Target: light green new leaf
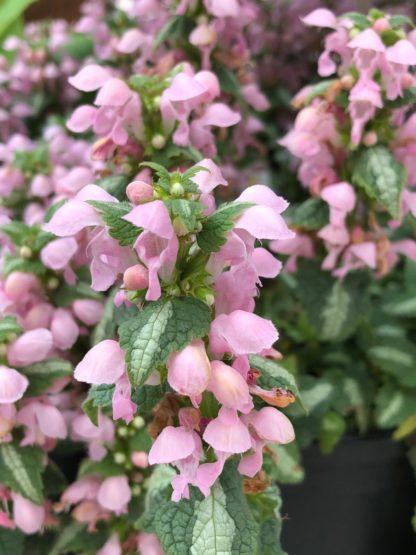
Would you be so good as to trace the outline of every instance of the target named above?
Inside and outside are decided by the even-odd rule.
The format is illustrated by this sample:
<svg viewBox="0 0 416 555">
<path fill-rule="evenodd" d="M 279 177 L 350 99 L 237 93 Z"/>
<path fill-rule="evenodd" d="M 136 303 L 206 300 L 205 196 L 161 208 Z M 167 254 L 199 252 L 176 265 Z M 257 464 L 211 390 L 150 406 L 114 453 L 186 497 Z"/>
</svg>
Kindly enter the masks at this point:
<svg viewBox="0 0 416 555">
<path fill-rule="evenodd" d="M 162 298 L 155 302 L 149 303 L 131 319 L 123 322 L 119 328 L 120 342 L 121 347 L 126 351 L 126 358 L 130 380 L 133 386 L 137 387 L 143 384 L 151 373 L 166 362 L 172 352 L 181 350 L 195 338 L 202 338 L 208 333 L 211 317 L 211 311 L 203 302 L 191 297 L 178 297 L 170 299 Z"/>
<path fill-rule="evenodd" d="M 351 162 L 352 166 L 352 183 L 362 188 L 369 197 L 382 205 L 393 218 L 398 218 L 400 211 L 400 196 L 406 181 L 406 171 L 402 163 L 398 161 L 391 151 L 385 145 L 377 145 L 370 148 L 365 148 L 360 150 L 352 156 Z"/>
<path fill-rule="evenodd" d="M 27 7 L 35 1 L 33 0 L 2 0 L 0 3 L 0 41 L 3 39 L 8 29 L 15 21 L 19 19 Z"/>
<path fill-rule="evenodd" d="M 12 490 L 36 504 L 41 504 L 43 500 L 42 492 L 43 488 L 41 475 L 43 471 L 43 453 L 38 447 L 21 447 L 11 443 L 5 443 L 0 445 L 0 470 L 1 482 Z"/>
</svg>

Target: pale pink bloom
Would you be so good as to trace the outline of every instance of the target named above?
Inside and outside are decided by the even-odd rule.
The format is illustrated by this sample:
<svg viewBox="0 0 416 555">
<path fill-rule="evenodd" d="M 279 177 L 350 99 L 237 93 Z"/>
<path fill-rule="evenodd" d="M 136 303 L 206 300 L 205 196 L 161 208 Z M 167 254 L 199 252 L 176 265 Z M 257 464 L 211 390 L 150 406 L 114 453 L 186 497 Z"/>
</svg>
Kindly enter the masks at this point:
<svg viewBox="0 0 416 555">
<path fill-rule="evenodd" d="M 134 247 L 140 259 L 147 267 L 149 271 L 149 286 L 146 296 L 146 300 L 157 300 L 161 294 L 161 290 L 159 277 L 165 281 L 169 281 L 175 265 L 179 245 L 178 240 L 172 225 L 168 211 L 165 205 L 162 201 L 157 200 L 146 204 L 137 206 L 128 214 L 123 218 L 135 225 L 144 229 L 135 243 Z"/>
<path fill-rule="evenodd" d="M 212 376 L 208 388 L 215 396 L 218 401 L 225 407 L 237 410 L 244 413 L 250 412 L 253 407 L 253 403 L 247 382 L 237 370 L 221 361 L 211 361 Z"/>
<path fill-rule="evenodd" d="M 121 37 L 117 44 L 117 50 L 122 53 L 127 54 L 131 54 L 140 48 L 147 43 L 148 39 L 147 35 L 142 32 L 138 29 L 133 28 L 126 31 Z"/>
<path fill-rule="evenodd" d="M 222 407 L 217 417 L 209 422 L 204 432 L 203 437 L 204 441 L 216 450 L 225 453 L 235 454 L 244 452 L 251 448 L 251 438 L 246 425 L 239 418 L 236 410 Z"/>
<path fill-rule="evenodd" d="M 401 39 L 391 46 L 387 48 L 386 57 L 387 61 L 389 62 L 390 74 L 386 72 L 383 75 L 383 79 L 386 85 L 386 94 L 388 99 L 393 100 L 398 96 L 402 96 L 403 81 L 406 77 L 409 66 L 414 66 L 416 63 L 416 48 L 409 40 Z"/>
<path fill-rule="evenodd" d="M 36 505 L 29 500 L 16 493 L 12 493 L 13 503 L 13 518 L 16 526 L 26 534 L 33 534 L 41 530 L 45 520 L 45 510 L 43 506 Z"/>
<path fill-rule="evenodd" d="M 138 180 L 140 181 L 134 181 L 129 184 L 126 189 L 126 194 L 129 200 L 135 205 L 139 204 L 153 200 L 154 196 L 154 190 L 152 186 L 144 181 Z"/>
<path fill-rule="evenodd" d="M 6 404 L 13 403 L 22 398 L 29 384 L 29 382 L 27 378 L 14 369 L 1 365 L 0 368 L 0 404 Z"/>
<path fill-rule="evenodd" d="M 239 4 L 238 0 L 204 0 L 204 4 L 206 8 L 209 13 L 216 17 L 221 18 L 229 17 L 234 18 L 238 16 L 242 7 Z"/>
<path fill-rule="evenodd" d="M 319 8 L 314 10 L 305 16 L 301 18 L 302 22 L 306 25 L 311 26 L 324 27 L 336 29 L 338 25 L 337 19 L 334 13 L 327 9 L 323 8 Z"/>
<path fill-rule="evenodd" d="M 236 355 L 242 355 L 259 353 L 264 349 L 270 348 L 278 338 L 278 332 L 271 321 L 264 319 L 257 315 L 239 310 L 237 310 L 228 315 L 222 314 L 216 317 L 212 322 L 209 336 L 210 348 L 216 356 L 220 356 L 227 352 Z"/>
<path fill-rule="evenodd" d="M 82 360 L 75 368 L 74 376 L 77 380 L 92 384 L 114 384 L 123 374 L 125 370 L 125 364 L 124 353 L 120 347 L 118 342 L 113 340 L 104 340 L 97 344 L 89 350 Z"/>
<path fill-rule="evenodd" d="M 28 293 L 40 291 L 40 284 L 38 278 L 32 274 L 21 272 L 12 272 L 6 279 L 4 285 L 4 292 L 10 300 L 17 302 L 22 301 L 23 298 L 28 296 Z"/>
<path fill-rule="evenodd" d="M 14 366 L 21 367 L 29 365 L 33 363 L 42 361 L 47 357 L 50 352 L 53 345 L 53 338 L 52 334 L 48 329 L 38 328 L 26 332 L 8 346 L 8 362 Z"/>
<path fill-rule="evenodd" d="M 377 108 L 382 108 L 383 104 L 380 86 L 374 81 L 369 80 L 365 82 L 359 81 L 350 92 L 349 99 L 350 103 L 348 108 L 352 121 L 351 141 L 355 146 L 360 143 L 362 134 L 366 123 L 372 119 L 376 112 Z"/>
<path fill-rule="evenodd" d="M 119 476 L 114 476 L 105 479 L 100 486 L 97 495 L 97 499 L 101 506 L 119 515 L 127 512 L 127 506 L 131 498 L 131 491 L 129 486 L 127 477 L 123 475 Z"/>
<path fill-rule="evenodd" d="M 264 407 L 258 411 L 254 411 L 248 416 L 249 423 L 255 430 L 258 436 L 262 439 L 269 442 L 275 442 L 280 444 L 284 444 L 292 442 L 296 436 L 292 425 L 289 419 L 279 410 L 273 407 Z"/>
<path fill-rule="evenodd" d="M 78 249 L 78 245 L 74 238 L 70 237 L 53 240 L 41 250 L 41 260 L 46 267 L 56 271 L 64 269 L 71 259 L 74 256 Z"/>
<path fill-rule="evenodd" d="M 70 311 L 62 308 L 55 309 L 51 322 L 50 329 L 52 333 L 54 346 L 59 349 L 66 350 L 71 348 L 78 338 L 80 330 Z"/>
<path fill-rule="evenodd" d="M 297 271 L 297 258 L 300 257 L 311 258 L 314 254 L 313 242 L 309 236 L 305 234 L 297 234 L 293 239 L 285 240 L 278 240 L 270 242 L 269 246 L 272 251 L 281 254 L 290 256 L 289 257 L 285 265 L 285 271 L 289 272 L 293 272 Z"/>
<path fill-rule="evenodd" d="M 381 63 L 384 58 L 386 48 L 380 36 L 371 28 L 367 28 L 361 32 L 348 43 L 349 48 L 354 49 L 353 57 L 360 74 L 360 78 L 359 81 L 365 86 L 368 80 L 372 80 L 374 73 Z"/>
<path fill-rule="evenodd" d="M 112 400 L 113 418 L 114 420 L 123 419 L 127 424 L 131 422 L 137 410 L 137 406 L 131 399 L 131 385 L 126 372 L 117 380 Z"/>
<path fill-rule="evenodd" d="M 67 425 L 61 412 L 55 406 L 38 401 L 31 401 L 22 407 L 17 414 L 17 422 L 25 427 L 24 439 L 20 442 L 22 446 L 35 444 L 44 445 L 48 439 L 64 439 L 67 435 Z"/>
<path fill-rule="evenodd" d="M 122 548 L 117 534 L 113 533 L 103 546 L 102 548 L 97 551 L 96 555 L 122 555 Z"/>
<path fill-rule="evenodd" d="M 330 224 L 337 227 L 343 227 L 345 224 L 346 215 L 353 210 L 356 202 L 356 195 L 353 187 L 348 182 L 340 182 L 323 188 L 321 194 L 321 198 L 329 204 L 330 208 Z"/>
<path fill-rule="evenodd" d="M 176 391 L 182 395 L 189 396 L 194 404 L 199 404 L 201 395 L 207 387 L 211 374 L 211 369 L 210 362 L 206 353 L 204 344 L 202 340 L 194 340 L 181 351 L 174 353 L 169 357 L 167 364 L 168 373 L 167 378 L 169 385 Z"/>
<path fill-rule="evenodd" d="M 142 555 L 165 555 L 161 547 L 158 539 L 156 535 L 144 532 L 139 532 L 137 540 L 139 552 Z"/>
<path fill-rule="evenodd" d="M 162 431 L 156 439 L 149 453 L 149 464 L 163 464 L 174 463 L 179 460 L 184 459 L 191 455 L 197 447 L 195 442 L 197 435 L 192 431 L 188 430 L 182 426 L 177 427 L 167 426 Z"/>
<path fill-rule="evenodd" d="M 259 86 L 255 83 L 249 83 L 251 84 L 244 85 L 241 89 L 242 94 L 245 99 L 255 110 L 260 111 L 264 111 L 266 110 L 271 106 L 266 96 L 260 91 Z"/>
<path fill-rule="evenodd" d="M 0 511 L 0 529 L 2 528 L 13 529 L 15 528 L 15 524 L 13 520 L 11 520 L 5 511 L 1 510 Z"/>
<path fill-rule="evenodd" d="M 50 323 L 54 310 L 51 304 L 46 303 L 42 302 L 32 307 L 26 314 L 23 321 L 26 330 L 32 330 L 38 328 L 49 328 Z"/>
<path fill-rule="evenodd" d="M 148 458 L 148 454 L 144 451 L 136 451 L 132 453 L 131 458 L 132 463 L 136 466 L 140 468 L 147 468 L 149 465 Z"/>
<path fill-rule="evenodd" d="M 104 307 L 102 302 L 90 299 L 79 299 L 73 302 L 72 308 L 76 317 L 82 322 L 88 326 L 93 326 L 99 322 L 103 314 Z"/>
<path fill-rule="evenodd" d="M 41 197 L 46 197 L 54 192 L 54 184 L 53 180 L 49 177 L 44 175 L 38 174 L 32 179 L 30 187 L 30 191 L 32 196 Z"/>
<path fill-rule="evenodd" d="M 207 171 L 202 170 L 197 173 L 192 177 L 192 181 L 197 184 L 199 189 L 203 194 L 207 194 L 212 192 L 218 185 L 227 186 L 228 184 L 223 175 L 220 168 L 210 159 L 204 159 L 199 162 L 195 165 L 198 167 L 206 168 Z"/>
</svg>

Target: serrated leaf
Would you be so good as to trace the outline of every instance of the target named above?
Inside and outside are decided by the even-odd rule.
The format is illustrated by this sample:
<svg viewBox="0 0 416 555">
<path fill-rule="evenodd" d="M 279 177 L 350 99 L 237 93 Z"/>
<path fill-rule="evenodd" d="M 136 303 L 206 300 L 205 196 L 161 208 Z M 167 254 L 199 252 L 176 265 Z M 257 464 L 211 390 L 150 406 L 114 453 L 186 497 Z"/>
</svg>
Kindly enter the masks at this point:
<svg viewBox="0 0 416 555">
<path fill-rule="evenodd" d="M 162 398 L 167 391 L 167 387 L 166 383 L 158 385 L 144 385 L 138 388 L 132 390 L 131 398 L 134 403 L 137 404 L 140 415 L 144 415 L 151 412 L 152 410 Z"/>
<path fill-rule="evenodd" d="M 227 234 L 232 230 L 236 219 L 242 212 L 253 205 L 252 203 L 234 203 L 224 203 L 217 211 L 210 215 L 202 221 L 202 230 L 197 235 L 197 242 L 200 248 L 206 252 L 218 252 L 225 243 Z"/>
<path fill-rule="evenodd" d="M 41 475 L 43 471 L 43 453 L 41 449 L 32 446 L 28 447 L 22 447 L 9 443 L 0 444 L 0 470 L 1 482 L 12 490 L 18 493 L 36 504 L 41 504 L 43 500 L 42 492 L 43 488 Z"/>
<path fill-rule="evenodd" d="M 115 387 L 113 384 L 102 384 L 100 385 L 91 385 L 87 397 L 82 405 L 84 411 L 93 423 L 94 425 L 98 426 L 98 408 L 111 407 L 112 403 L 112 398 L 114 393 Z"/>
<path fill-rule="evenodd" d="M 304 405 L 295 378 L 290 372 L 276 362 L 258 355 L 253 355 L 249 357 L 250 366 L 260 371 L 261 374 L 257 381 L 258 385 L 263 388 L 269 390 L 273 388 L 279 388 L 291 391 L 295 395 L 296 399 L 303 408 Z"/>
<path fill-rule="evenodd" d="M 353 155 L 351 160 L 352 168 L 352 183 L 362 188 L 369 197 L 384 207 L 386 211 L 390 214 L 392 218 L 398 218 L 400 213 L 400 196 L 406 181 L 406 171 L 402 163 L 398 161 L 391 151 L 385 145 L 377 145 L 373 147 L 361 149 Z"/>
<path fill-rule="evenodd" d="M 259 528 L 252 514 L 242 490 L 242 479 L 236 469 L 236 461 L 229 461 L 225 466 L 223 473 L 211 490 L 211 495 L 205 498 L 200 492 L 192 488 L 189 500 L 183 500 L 178 503 L 170 501 L 170 485 L 165 489 L 150 490 L 146 503 L 145 521 L 147 522 L 147 529 L 156 533 L 166 555 L 255 555 Z"/>
<path fill-rule="evenodd" d="M 342 282 L 332 277 L 329 272 L 321 270 L 318 261 L 302 260 L 299 264 L 299 269 L 297 274 L 298 282 L 297 293 L 310 323 L 314 328 L 318 338 L 324 341 L 343 341 L 353 333 L 368 309 L 368 300 L 369 276 L 365 271 L 350 272 Z"/>
<path fill-rule="evenodd" d="M 406 387 L 416 387 L 416 348 L 411 342 L 404 339 L 396 338 L 392 340 L 384 339 L 382 343 L 377 344 L 368 349 L 368 356 L 372 363 L 376 366 L 392 376 L 402 385 Z"/>
<path fill-rule="evenodd" d="M 137 387 L 142 385 L 153 371 L 166 362 L 172 352 L 181 350 L 195 338 L 202 338 L 208 333 L 211 317 L 211 311 L 203 302 L 191 297 L 177 297 L 170 299 L 162 298 L 155 302 L 148 303 L 142 311 L 138 311 L 134 318 L 125 322 L 119 327 L 120 345 L 126 352 L 126 358 L 130 380 L 133 386 Z"/>
<path fill-rule="evenodd" d="M 19 369 L 21 373 L 25 375 L 29 380 L 29 386 L 25 393 L 26 396 L 37 396 L 46 392 L 57 380 L 71 375 L 73 370 L 72 364 L 67 360 L 51 358 Z"/>
<path fill-rule="evenodd" d="M 0 526 L 0 555 L 23 555 L 24 551 L 25 536 L 21 531 L 17 529 L 13 530 L 8 529 Z"/>
<path fill-rule="evenodd" d="M 89 201 L 89 203 L 100 212 L 101 217 L 108 228 L 109 235 L 116 240 L 122 246 L 132 246 L 135 242 L 140 234 L 141 230 L 133 224 L 123 219 L 123 216 L 127 215 L 132 210 L 132 206 L 127 202 L 111 202 Z"/>
<path fill-rule="evenodd" d="M 157 49 L 164 41 L 178 38 L 183 39 L 187 39 L 196 25 L 194 19 L 186 15 L 175 15 L 169 19 L 162 29 L 158 32 L 153 43 L 153 48 Z"/>
<path fill-rule="evenodd" d="M 416 392 L 397 387 L 397 385 L 390 383 L 382 387 L 377 394 L 375 401 L 376 402 L 375 417 L 376 424 L 381 428 L 386 429 L 392 428 L 401 424 L 410 417 L 415 414 L 416 400 Z"/>
<path fill-rule="evenodd" d="M 19 335 L 23 331 L 21 326 L 17 322 L 15 316 L 8 315 L 0 320 L 0 342 L 5 342 L 10 341 L 15 335 Z"/>
<path fill-rule="evenodd" d="M 328 204 L 318 198 L 310 198 L 301 204 L 293 207 L 291 211 L 288 215 L 290 225 L 296 227 L 300 227 L 306 230 L 319 230 L 329 223 L 329 208 Z"/>
</svg>

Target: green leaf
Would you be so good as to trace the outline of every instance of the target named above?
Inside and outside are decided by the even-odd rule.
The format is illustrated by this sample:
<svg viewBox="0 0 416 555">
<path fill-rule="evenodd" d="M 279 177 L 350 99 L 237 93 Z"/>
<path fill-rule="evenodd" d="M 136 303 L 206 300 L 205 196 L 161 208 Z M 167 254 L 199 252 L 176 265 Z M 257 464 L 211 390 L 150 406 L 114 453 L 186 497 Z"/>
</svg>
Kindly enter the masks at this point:
<svg viewBox="0 0 416 555">
<path fill-rule="evenodd" d="M 296 399 L 302 407 L 304 406 L 295 378 L 290 372 L 276 362 L 272 360 L 257 355 L 253 355 L 249 357 L 250 366 L 260 371 L 261 374 L 257 381 L 258 385 L 263 388 L 269 390 L 273 388 L 278 388 L 291 391 L 295 395 Z"/>
<path fill-rule="evenodd" d="M 353 22 L 355 26 L 359 28 L 361 30 L 371 27 L 371 23 L 366 16 L 361 13 L 357 12 L 350 12 L 343 14 L 339 17 L 342 19 L 346 18 Z"/>
<path fill-rule="evenodd" d="M 93 532 L 87 529 L 87 525 L 73 520 L 71 520 L 60 532 L 55 541 L 46 555 L 60 555 L 78 553 L 93 555 L 101 548 L 109 537 L 109 532 L 101 522 L 97 527 L 99 529 Z"/>
<path fill-rule="evenodd" d="M 282 520 L 280 512 L 282 503 L 280 492 L 277 485 L 269 486 L 265 491 L 255 494 L 247 495 L 247 500 L 260 529 L 258 536 L 258 543 L 256 555 L 287 555 L 282 549 L 280 542 L 281 531 L 282 527 Z"/>
<path fill-rule="evenodd" d="M 121 246 L 132 246 L 138 238 L 141 230 L 133 224 L 123 219 L 122 218 L 132 210 L 131 204 L 127 202 L 113 202 L 89 201 L 90 204 L 99 211 L 104 222 L 108 228 L 109 235 L 117 240 Z"/>
<path fill-rule="evenodd" d="M 83 61 L 94 53 L 94 43 L 93 39 L 89 34 L 83 33 L 79 33 L 71 32 L 65 44 L 63 45 L 62 50 L 64 53 L 77 60 Z"/>
<path fill-rule="evenodd" d="M 61 469 L 59 467 L 51 458 L 48 459 L 48 465 L 45 469 L 43 475 L 43 481 L 45 485 L 44 490 L 45 496 L 53 496 L 60 495 L 68 484 L 67 480 Z"/>
<path fill-rule="evenodd" d="M 389 300 L 382 308 L 383 312 L 391 316 L 404 317 L 409 317 L 411 318 L 416 317 L 416 297 L 413 291 L 407 291 Z"/>
<path fill-rule="evenodd" d="M 44 277 L 48 270 L 39 259 L 28 259 L 22 258 L 8 254 L 6 254 L 4 259 L 3 272 L 3 276 L 6 277 L 13 272 L 32 273 L 40 277 Z"/>
<path fill-rule="evenodd" d="M 12 530 L 2 527 L 0 527 L 0 555 L 23 555 L 25 538 L 24 534 L 18 529 Z"/>
<path fill-rule="evenodd" d="M 416 387 L 416 348 L 413 343 L 404 339 L 395 338 L 391 340 L 386 339 L 370 348 L 367 353 L 372 363 L 376 366 L 392 376 L 403 386 L 408 387 Z"/>
<path fill-rule="evenodd" d="M 0 226 L 0 231 L 4 232 L 11 240 L 15 246 L 21 246 L 25 243 L 27 239 L 30 234 L 31 228 L 27 225 L 22 222 L 15 221 L 11 221 Z"/>
<path fill-rule="evenodd" d="M 8 315 L 0 320 L 0 343 L 5 342 L 12 340 L 15 336 L 20 334 L 23 330 L 19 324 L 17 324 L 15 316 Z"/>
<path fill-rule="evenodd" d="M 143 384 L 152 372 L 165 363 L 172 352 L 181 350 L 195 338 L 204 337 L 208 333 L 211 317 L 211 311 L 203 302 L 191 297 L 177 297 L 172 299 L 162 298 L 155 302 L 148 303 L 142 311 L 138 311 L 134 318 L 123 323 L 119 328 L 120 342 L 121 347 L 126 351 L 126 358 L 130 380 L 133 386 L 139 386 Z"/>
<path fill-rule="evenodd" d="M 175 218 L 180 218 L 185 226 L 188 232 L 193 231 L 196 225 L 197 219 L 202 213 L 204 207 L 201 202 L 183 199 L 168 199 L 165 203 L 173 216 L 174 226 L 175 224 Z"/>
<path fill-rule="evenodd" d="M 161 44 L 167 40 L 180 39 L 186 40 L 196 25 L 194 19 L 186 15 L 175 15 L 168 20 L 164 27 L 160 30 L 156 36 L 152 48 L 157 49 Z"/>
<path fill-rule="evenodd" d="M 318 198 L 311 198 L 299 205 L 295 205 L 288 215 L 289 224 L 295 227 L 300 227 L 306 230 L 318 230 L 320 229 L 329 223 L 329 208 L 328 204 Z"/>
<path fill-rule="evenodd" d="M 22 447 L 9 443 L 0 444 L 0 470 L 1 482 L 12 490 L 36 504 L 41 504 L 43 500 L 42 490 L 43 490 L 41 473 L 43 472 L 43 451 L 36 447 Z"/>
<path fill-rule="evenodd" d="M 266 453 L 264 465 L 264 469 L 269 476 L 280 484 L 298 484 L 304 479 L 305 473 L 301 463 L 300 449 L 296 442 L 291 443 L 286 445 L 282 445 L 271 443 L 267 446 L 276 454 L 277 459 L 271 459 Z"/>
<path fill-rule="evenodd" d="M 98 185 L 122 202 L 126 200 L 126 190 L 127 186 L 131 181 L 128 176 L 122 175 L 112 175 L 98 180 Z"/>
<path fill-rule="evenodd" d="M 391 383 L 382 387 L 379 391 L 376 397 L 375 421 L 380 428 L 387 429 L 392 428 L 399 425 L 415 414 L 416 400 L 416 392 L 402 389 Z"/>
<path fill-rule="evenodd" d="M 136 403 L 139 408 L 140 415 L 145 415 L 152 412 L 151 411 L 163 397 L 167 390 L 166 383 L 152 386 L 150 385 L 143 385 L 140 387 L 132 390 L 131 398 L 134 403 Z"/>
<path fill-rule="evenodd" d="M 41 362 L 35 363 L 29 366 L 19 369 L 21 373 L 25 375 L 29 380 L 29 386 L 25 393 L 26 396 L 37 396 L 44 393 L 59 379 L 71 375 L 73 370 L 72 364 L 67 360 L 51 358 Z"/>
<path fill-rule="evenodd" d="M 85 476 L 89 476 L 94 474 L 106 477 L 118 476 L 124 472 L 123 467 L 118 464 L 113 460 L 112 455 L 101 460 L 96 461 L 89 459 L 84 459 L 81 464 L 78 471 L 78 479 Z"/>
<path fill-rule="evenodd" d="M 165 489 L 158 488 L 154 491 L 150 490 L 147 500 L 147 509 L 145 515 L 149 531 L 155 532 L 161 541 L 162 547 L 166 555 L 216 555 L 220 554 L 229 555 L 255 555 L 259 528 L 252 514 L 242 490 L 242 479 L 236 469 L 236 465 L 233 461 L 227 463 L 220 478 L 211 489 L 211 495 L 205 498 L 201 493 L 192 488 L 190 499 L 175 503 L 169 500 L 170 486 Z"/>
<path fill-rule="evenodd" d="M 343 341 L 353 333 L 368 309 L 368 298 L 369 276 L 365 271 L 350 272 L 343 281 L 333 278 L 330 273 L 322 270 L 318 261 L 300 260 L 297 276 L 298 280 L 297 293 L 310 323 L 314 328 L 318 338 L 324 341 Z"/>
<path fill-rule="evenodd" d="M 319 438 L 318 438 L 321 451 L 325 454 L 330 454 L 344 434 L 346 429 L 346 422 L 343 416 L 334 411 L 326 412 L 320 422 Z"/>
<path fill-rule="evenodd" d="M 231 71 L 222 64 L 214 61 L 213 66 L 214 72 L 218 78 L 220 84 L 220 88 L 223 93 L 229 94 L 234 96 L 238 98 L 240 95 L 240 85 L 235 73 Z"/>
<path fill-rule="evenodd" d="M 104 308 L 103 314 L 101 319 L 94 329 L 91 337 L 92 345 L 95 345 L 100 342 L 106 339 L 112 339 L 115 337 L 117 324 L 114 317 L 116 308 L 114 304 L 114 299 L 117 292 L 118 288 L 114 287 L 111 291 L 105 303 Z"/>
<path fill-rule="evenodd" d="M 98 408 L 109 407 L 112 405 L 112 399 L 115 387 L 113 384 L 102 384 L 100 385 L 91 385 L 87 397 L 82 405 L 84 411 L 93 423 L 94 425 L 98 426 Z"/>
<path fill-rule="evenodd" d="M 363 148 L 353 155 L 351 159 L 352 169 L 352 183 L 362 188 L 370 199 L 374 199 L 378 203 L 382 205 L 393 218 L 398 218 L 400 211 L 400 196 L 406 181 L 406 171 L 402 163 L 398 161 L 390 150 L 385 146 L 380 144 L 370 148 Z"/>
<path fill-rule="evenodd" d="M 34 2 L 34 0 L 12 0 L 14 1 L 7 0 L 3 0 L 0 5 L 0 38 L 3 38 L 9 26 L 11 26 L 16 20 L 20 18 L 24 11 L 28 6 Z"/>
<path fill-rule="evenodd" d="M 197 236 L 197 242 L 200 248 L 207 252 L 218 252 L 225 243 L 227 234 L 232 230 L 236 219 L 242 212 L 253 205 L 252 203 L 233 203 L 224 203 L 217 211 L 210 215 L 202 221 L 202 230 Z"/>
<path fill-rule="evenodd" d="M 394 16 L 390 16 L 388 20 L 391 27 L 401 27 L 407 25 L 408 25 L 413 28 L 414 28 L 414 24 L 412 20 L 408 16 L 402 15 L 392 15 Z"/>
</svg>

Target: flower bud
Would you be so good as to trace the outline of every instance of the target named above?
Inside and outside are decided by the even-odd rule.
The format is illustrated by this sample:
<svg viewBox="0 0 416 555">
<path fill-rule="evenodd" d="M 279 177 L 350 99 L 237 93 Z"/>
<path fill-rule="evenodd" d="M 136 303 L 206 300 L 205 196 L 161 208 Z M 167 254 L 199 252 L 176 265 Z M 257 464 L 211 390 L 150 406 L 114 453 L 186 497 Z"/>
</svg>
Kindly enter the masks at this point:
<svg viewBox="0 0 416 555">
<path fill-rule="evenodd" d="M 343 76 L 340 81 L 342 88 L 346 90 L 350 90 L 353 86 L 355 81 L 353 76 L 351 74 L 347 74 Z"/>
<path fill-rule="evenodd" d="M 134 465 L 140 468 L 146 468 L 148 465 L 148 456 L 146 452 L 142 451 L 137 451 L 132 453 L 131 458 L 132 461 Z"/>
<path fill-rule="evenodd" d="M 124 453 L 120 452 L 116 452 L 114 455 L 114 461 L 118 464 L 123 464 L 126 460 L 126 456 Z"/>
<path fill-rule="evenodd" d="M 401 77 L 401 84 L 402 88 L 406 89 L 412 87 L 414 82 L 414 78 L 410 73 L 406 72 Z"/>
<path fill-rule="evenodd" d="M 377 32 L 379 33 L 387 30 L 390 28 L 390 24 L 387 18 L 383 17 L 376 20 L 373 25 L 373 29 Z"/>
<path fill-rule="evenodd" d="M 211 363 L 212 375 L 209 385 L 209 389 L 223 406 L 234 409 L 247 414 L 253 408 L 253 404 L 248 385 L 246 381 L 238 371 L 232 367 L 220 361 L 214 361 Z"/>
<path fill-rule="evenodd" d="M 365 134 L 363 138 L 363 143 L 368 147 L 374 146 L 377 143 L 378 139 L 377 133 L 373 132 L 375 131 L 370 131 Z"/>
<path fill-rule="evenodd" d="M 167 363 L 168 373 L 167 377 L 169 385 L 176 391 L 182 395 L 186 395 L 192 398 L 201 394 L 207 387 L 211 374 L 211 369 L 210 362 L 206 353 L 204 344 L 202 340 L 195 340 L 180 352 L 172 354 Z"/>
<path fill-rule="evenodd" d="M 143 181 L 134 181 L 128 185 L 126 190 L 126 194 L 128 198 L 132 203 L 136 205 L 148 201 L 153 200 L 154 196 L 154 191 L 153 187 L 149 184 Z"/>
<path fill-rule="evenodd" d="M 158 150 L 163 149 L 166 144 L 166 140 L 164 136 L 160 134 L 155 134 L 157 135 L 154 135 L 151 141 L 152 146 L 156 149 Z"/>
<path fill-rule="evenodd" d="M 19 253 L 22 258 L 28 259 L 32 257 L 33 253 L 32 249 L 28 246 L 26 245 L 22 245 L 24 246 L 20 247 Z"/>
<path fill-rule="evenodd" d="M 183 185 L 181 184 L 182 183 L 176 182 L 171 185 L 170 190 L 171 194 L 176 197 L 179 197 L 183 196 L 185 191 Z"/>
<path fill-rule="evenodd" d="M 139 290 L 144 289 L 148 286 L 149 281 L 147 268 L 140 264 L 135 264 L 137 265 L 132 266 L 125 271 L 123 276 L 123 280 L 125 288 L 131 291 Z"/>
</svg>

